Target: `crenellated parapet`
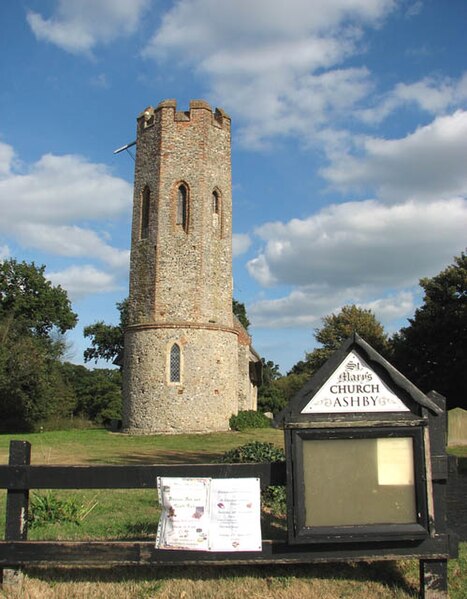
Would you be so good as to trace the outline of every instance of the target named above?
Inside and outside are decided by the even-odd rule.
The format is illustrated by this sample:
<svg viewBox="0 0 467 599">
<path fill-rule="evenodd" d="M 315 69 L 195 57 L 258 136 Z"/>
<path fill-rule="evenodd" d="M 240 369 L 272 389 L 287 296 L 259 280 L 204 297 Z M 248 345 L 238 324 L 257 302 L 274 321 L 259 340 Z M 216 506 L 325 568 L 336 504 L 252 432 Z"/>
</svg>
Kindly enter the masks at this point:
<svg viewBox="0 0 467 599">
<path fill-rule="evenodd" d="M 177 101 L 174 99 L 168 99 L 160 102 L 157 107 L 148 107 L 137 116 L 138 126 L 140 131 L 150 127 L 155 124 L 158 113 L 163 113 L 164 117 L 168 116 L 168 112 L 175 123 L 196 122 L 207 117 L 213 126 L 219 127 L 230 131 L 231 120 L 228 114 L 224 110 L 217 108 L 213 111 L 209 103 L 204 100 L 191 100 L 189 110 L 187 111 L 177 111 Z"/>
</svg>

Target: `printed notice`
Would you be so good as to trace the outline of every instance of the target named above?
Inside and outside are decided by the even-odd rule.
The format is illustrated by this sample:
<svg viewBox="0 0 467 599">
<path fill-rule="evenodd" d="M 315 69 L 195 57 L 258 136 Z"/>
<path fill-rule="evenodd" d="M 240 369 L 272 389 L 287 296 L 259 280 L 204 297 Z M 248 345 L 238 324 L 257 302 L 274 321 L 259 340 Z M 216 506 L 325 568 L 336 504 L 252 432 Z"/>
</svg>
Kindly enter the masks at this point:
<svg viewBox="0 0 467 599">
<path fill-rule="evenodd" d="M 260 521 L 260 480 L 255 478 L 225 479 L 158 477 L 157 484 L 162 511 L 156 538 L 156 548 L 176 550 L 221 551 L 261 551 L 262 547 Z"/>
<path fill-rule="evenodd" d="M 156 548 L 167 549 L 208 550 L 208 539 L 209 525 L 207 512 L 208 508 L 210 479 L 206 478 L 178 478 L 158 477 L 157 482 L 159 499 L 162 509 L 156 540 Z"/>
<path fill-rule="evenodd" d="M 378 485 L 414 485 L 413 441 L 411 437 L 405 437 L 401 438 L 377 438 Z"/>
<path fill-rule="evenodd" d="M 210 551 L 262 551 L 260 521 L 260 484 L 259 479 L 247 479 L 213 479 L 211 483 L 211 512 Z"/>
</svg>

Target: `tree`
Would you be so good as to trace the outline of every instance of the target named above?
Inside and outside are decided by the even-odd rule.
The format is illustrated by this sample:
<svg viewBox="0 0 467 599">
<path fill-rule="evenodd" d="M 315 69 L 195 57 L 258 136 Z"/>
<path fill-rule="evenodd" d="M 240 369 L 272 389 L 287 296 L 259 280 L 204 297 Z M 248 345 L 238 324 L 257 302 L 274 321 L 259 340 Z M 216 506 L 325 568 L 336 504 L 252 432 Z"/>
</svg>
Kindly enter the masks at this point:
<svg viewBox="0 0 467 599">
<path fill-rule="evenodd" d="M 29 264 L 25 262 L 19 263 L 13 258 L 0 263 L 0 322 L 2 326 L 2 340 L 6 339 L 14 322 L 14 327 L 17 331 L 26 332 L 43 339 L 50 338 L 51 333 L 54 328 L 63 334 L 74 327 L 77 322 L 77 316 L 71 309 L 71 305 L 66 292 L 59 286 L 54 286 L 44 276 L 45 266 L 36 267 L 34 263 Z"/>
<path fill-rule="evenodd" d="M 85 337 L 91 338 L 91 346 L 84 351 L 84 358 L 86 362 L 93 360 L 96 362 L 100 359 L 113 362 L 123 351 L 124 343 L 124 330 L 129 321 L 129 300 L 127 298 L 116 304 L 118 310 L 120 314 L 120 321 L 118 325 L 109 325 L 101 321 L 85 327 L 83 332 Z"/>
<path fill-rule="evenodd" d="M 262 364 L 262 382 L 258 389 L 258 406 L 261 411 L 266 412 L 278 413 L 286 404 L 286 399 L 281 389 L 277 386 L 277 382 L 282 376 L 279 370 L 279 366 L 270 360 L 267 361 L 263 358 L 261 358 Z"/>
<path fill-rule="evenodd" d="M 274 381 L 278 379 L 282 376 L 279 370 L 279 365 L 275 364 L 274 362 L 270 360 L 266 361 L 265 358 L 261 358 L 262 366 L 262 385 L 270 385 Z"/>
<path fill-rule="evenodd" d="M 40 420 L 54 415 L 61 416 L 71 412 L 73 408 L 73 395 L 61 376 L 58 366 L 60 358 L 64 350 L 63 335 L 76 324 L 77 317 L 72 311 L 66 292 L 59 286 L 53 286 L 44 276 L 45 266 L 36 267 L 34 263 L 29 264 L 11 259 L 0 262 L 0 423 L 2 430 L 24 429 L 29 430 Z"/>
<path fill-rule="evenodd" d="M 121 419 L 122 405 L 121 382 L 121 372 L 117 369 L 95 369 L 91 370 L 81 365 L 77 365 L 66 362 L 61 365 L 62 376 L 75 394 L 75 402 L 74 415 L 93 421 L 99 424 L 106 423 L 113 419 Z"/>
<path fill-rule="evenodd" d="M 247 316 L 246 309 L 245 305 L 237 300 L 233 299 L 232 304 L 233 313 L 238 319 L 246 330 L 248 331 L 249 325 L 250 327 L 250 322 Z"/>
<path fill-rule="evenodd" d="M 341 345 L 347 339 L 355 332 L 357 333 L 376 350 L 383 355 L 388 355 L 390 346 L 384 329 L 371 310 L 358 307 L 354 305 L 345 305 L 338 314 L 330 314 L 322 319 L 323 327 L 315 329 L 314 335 L 316 340 L 322 345 L 306 355 L 305 360 L 297 363 L 288 374 L 312 376 Z"/>
<path fill-rule="evenodd" d="M 424 291 L 423 305 L 416 310 L 413 318 L 409 320 L 409 326 L 401 329 L 392 339 L 394 355 L 393 360 L 397 368 L 424 392 L 435 390 L 446 396 L 448 407 L 466 406 L 465 397 L 467 386 L 467 258 L 465 253 L 461 253 L 450 266 L 432 278 L 424 278 L 419 281 Z"/>
</svg>

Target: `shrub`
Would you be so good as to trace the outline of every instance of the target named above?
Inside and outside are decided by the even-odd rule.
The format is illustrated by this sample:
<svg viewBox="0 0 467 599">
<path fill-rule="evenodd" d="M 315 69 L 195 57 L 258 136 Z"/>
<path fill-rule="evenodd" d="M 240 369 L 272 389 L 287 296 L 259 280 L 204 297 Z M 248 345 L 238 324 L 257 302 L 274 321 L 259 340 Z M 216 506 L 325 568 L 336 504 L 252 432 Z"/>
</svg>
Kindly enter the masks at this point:
<svg viewBox="0 0 467 599">
<path fill-rule="evenodd" d="M 30 526 L 33 527 L 48 524 L 68 522 L 79 525 L 97 505 L 97 502 L 91 500 L 87 505 L 79 504 L 74 498 L 66 499 L 59 499 L 53 492 L 49 491 L 44 494 L 33 493 L 30 502 L 28 520 Z"/>
<path fill-rule="evenodd" d="M 287 504 L 286 488 L 285 485 L 272 485 L 267 487 L 263 493 L 262 498 L 265 505 L 271 509 L 274 513 L 279 514 L 285 514 L 287 510 L 286 506 Z"/>
<path fill-rule="evenodd" d="M 254 441 L 225 452 L 219 461 L 223 463 L 259 463 L 285 461 L 285 454 L 282 449 L 269 442 Z M 276 486 L 268 486 L 262 493 L 262 498 L 264 505 L 271 509 L 276 514 L 286 514 L 286 488 L 282 485 Z"/>
<path fill-rule="evenodd" d="M 268 428 L 271 426 L 271 422 L 263 413 L 252 410 L 248 410 L 244 411 L 240 411 L 237 415 L 232 415 L 229 420 L 229 425 L 232 430 L 243 431 L 249 428 Z"/>
<path fill-rule="evenodd" d="M 268 462 L 285 461 L 285 455 L 284 451 L 273 444 L 268 442 L 254 441 L 225 452 L 219 461 L 223 463 L 261 463 Z"/>
</svg>

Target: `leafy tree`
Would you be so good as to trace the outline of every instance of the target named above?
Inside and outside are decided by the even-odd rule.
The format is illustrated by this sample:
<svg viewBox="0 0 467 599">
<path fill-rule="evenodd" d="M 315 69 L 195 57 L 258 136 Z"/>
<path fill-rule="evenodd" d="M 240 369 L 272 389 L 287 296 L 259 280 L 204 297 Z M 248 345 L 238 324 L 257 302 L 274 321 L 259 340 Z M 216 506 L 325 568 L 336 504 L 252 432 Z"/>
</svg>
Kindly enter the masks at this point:
<svg viewBox="0 0 467 599">
<path fill-rule="evenodd" d="M 359 334 L 363 339 L 379 352 L 384 353 L 388 352 L 388 339 L 383 327 L 376 318 L 371 310 L 358 307 L 354 305 L 345 305 L 338 314 L 331 314 L 322 318 L 323 326 L 315 331 L 315 338 L 323 346 L 323 350 L 329 354 L 339 348 L 341 344 L 355 332 Z"/>
<path fill-rule="evenodd" d="M 233 299 L 232 304 L 233 313 L 239 320 L 245 329 L 248 330 L 249 326 L 250 326 L 250 322 L 247 316 L 246 309 L 245 305 L 237 300 Z"/>
<path fill-rule="evenodd" d="M 263 358 L 261 358 L 262 364 L 262 383 L 258 389 L 258 406 L 261 411 L 266 412 L 278 413 L 287 403 L 287 399 L 278 383 L 282 376 L 279 370 L 279 366 L 270 360 L 267 361 Z"/>
<path fill-rule="evenodd" d="M 275 364 L 274 362 L 270 360 L 266 361 L 265 358 L 261 358 L 262 366 L 262 384 L 266 386 L 270 384 L 278 379 L 282 376 L 279 370 L 279 365 Z"/>
<path fill-rule="evenodd" d="M 73 312 L 66 293 L 61 287 L 52 285 L 44 276 L 44 268 L 11 259 L 0 262 L 0 425 L 2 430 L 9 431 L 16 429 L 31 430 L 39 420 L 54 416 L 70 414 L 73 408 L 73 394 L 60 375 L 59 360 L 65 348 L 62 335 L 76 324 L 77 318 Z"/>
<path fill-rule="evenodd" d="M 116 304 L 120 314 L 120 321 L 118 325 L 112 325 L 106 324 L 102 321 L 97 322 L 84 328 L 84 336 L 91 338 L 91 346 L 84 351 L 84 358 L 86 362 L 93 360 L 96 362 L 100 359 L 112 362 L 120 355 L 123 350 L 124 344 L 124 330 L 129 321 L 129 305 L 128 298 Z"/>
<path fill-rule="evenodd" d="M 424 278 L 419 281 L 424 291 L 423 305 L 415 311 L 414 317 L 409 320 L 409 325 L 394 336 L 392 340 L 395 365 L 415 384 L 425 392 L 435 390 L 446 396 L 448 407 L 466 406 L 465 395 L 467 383 L 467 257 L 464 253 L 454 259 L 454 263 L 432 278 Z"/>
<path fill-rule="evenodd" d="M 76 398 L 75 403 L 74 415 L 90 420 L 99 424 L 107 422 L 112 419 L 120 419 L 122 410 L 121 377 L 121 372 L 117 369 L 95 369 L 91 370 L 81 365 L 77 365 L 66 362 L 61 366 L 62 375 L 67 384 L 72 388 Z"/>
<path fill-rule="evenodd" d="M 49 338 L 54 328 L 63 333 L 73 328 L 77 322 L 77 316 L 71 309 L 71 305 L 66 292 L 59 286 L 54 286 L 44 276 L 45 266 L 38 267 L 33 263 L 29 264 L 25 262 L 19 263 L 13 258 L 0 263 L 0 322 L 2 326 L 2 340 L 6 339 L 13 325 L 16 331 L 25 332 L 44 339 Z"/>
<path fill-rule="evenodd" d="M 375 349 L 383 355 L 387 356 L 390 349 L 389 341 L 383 327 L 376 318 L 371 310 L 361 308 L 354 305 L 345 305 L 338 314 L 330 314 L 322 319 L 323 327 L 315 329 L 314 335 L 316 340 L 323 346 L 316 348 L 311 352 L 307 353 L 304 360 L 298 362 L 290 371 L 289 375 L 303 376 L 305 380 L 310 377 L 323 365 L 333 352 L 339 348 L 344 341 L 356 332 Z"/>
</svg>

